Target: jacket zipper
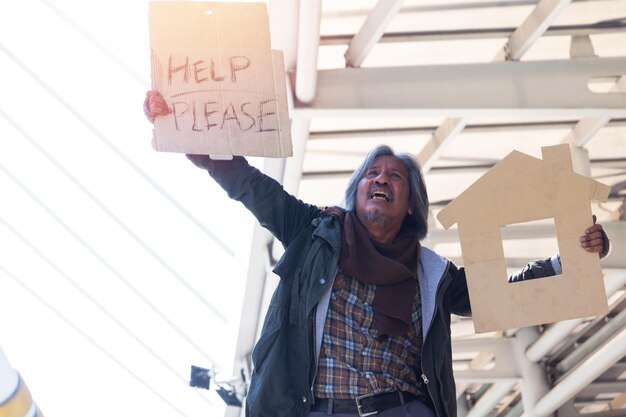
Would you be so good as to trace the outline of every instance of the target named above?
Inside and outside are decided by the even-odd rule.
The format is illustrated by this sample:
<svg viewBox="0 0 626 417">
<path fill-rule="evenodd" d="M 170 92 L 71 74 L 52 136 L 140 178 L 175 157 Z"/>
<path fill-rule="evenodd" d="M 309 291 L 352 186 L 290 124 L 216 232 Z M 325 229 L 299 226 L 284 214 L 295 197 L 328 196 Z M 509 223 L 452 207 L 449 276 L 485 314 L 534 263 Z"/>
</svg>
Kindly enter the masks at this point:
<svg viewBox="0 0 626 417">
<path fill-rule="evenodd" d="M 314 387 L 314 382 L 317 374 L 318 366 L 316 355 L 316 321 L 317 305 L 313 308 L 311 317 L 312 325 L 313 352 L 313 360 L 315 364 L 314 369 L 313 376 L 310 383 L 311 399 L 311 404 L 313 405 L 315 404 Z"/>
</svg>

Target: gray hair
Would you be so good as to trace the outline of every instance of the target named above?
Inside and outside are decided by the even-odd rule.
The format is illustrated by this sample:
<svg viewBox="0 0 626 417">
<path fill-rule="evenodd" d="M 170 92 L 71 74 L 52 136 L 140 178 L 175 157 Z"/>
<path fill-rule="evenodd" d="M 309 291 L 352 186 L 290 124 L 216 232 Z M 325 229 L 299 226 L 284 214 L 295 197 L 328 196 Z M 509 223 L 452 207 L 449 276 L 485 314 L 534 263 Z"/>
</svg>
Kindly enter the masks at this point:
<svg viewBox="0 0 626 417">
<path fill-rule="evenodd" d="M 352 175 L 345 193 L 344 208 L 348 211 L 355 212 L 356 208 L 357 193 L 358 183 L 373 164 L 376 158 L 383 156 L 393 156 L 402 162 L 408 171 L 410 196 L 409 197 L 409 203 L 413 210 L 413 214 L 407 215 L 402 226 L 404 230 L 416 235 L 420 241 L 427 236 L 428 228 L 428 208 L 429 202 L 425 184 L 419 164 L 412 155 L 405 153 L 395 153 L 392 148 L 386 145 L 381 145 L 369 152 L 365 159 Z"/>
</svg>

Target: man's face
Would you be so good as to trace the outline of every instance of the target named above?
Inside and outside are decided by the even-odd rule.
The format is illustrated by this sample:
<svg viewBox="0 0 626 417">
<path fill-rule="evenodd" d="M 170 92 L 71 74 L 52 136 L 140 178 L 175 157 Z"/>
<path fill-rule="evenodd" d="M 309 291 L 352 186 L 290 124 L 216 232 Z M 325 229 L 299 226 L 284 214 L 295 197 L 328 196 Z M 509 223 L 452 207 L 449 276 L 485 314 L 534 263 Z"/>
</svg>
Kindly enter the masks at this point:
<svg viewBox="0 0 626 417">
<path fill-rule="evenodd" d="M 412 213 L 409 202 L 410 196 L 408 172 L 404 164 L 394 156 L 379 156 L 358 183 L 356 206 L 357 216 L 366 227 L 368 223 L 377 222 L 399 230 L 406 215 Z"/>
</svg>

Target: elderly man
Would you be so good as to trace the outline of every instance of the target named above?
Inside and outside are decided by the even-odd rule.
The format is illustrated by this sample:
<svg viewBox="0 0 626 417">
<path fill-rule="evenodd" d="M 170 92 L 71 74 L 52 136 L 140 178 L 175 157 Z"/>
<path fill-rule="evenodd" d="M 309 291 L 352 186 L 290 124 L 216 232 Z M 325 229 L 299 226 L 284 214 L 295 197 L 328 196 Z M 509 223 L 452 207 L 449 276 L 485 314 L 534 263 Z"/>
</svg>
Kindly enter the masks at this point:
<svg viewBox="0 0 626 417">
<path fill-rule="evenodd" d="M 453 377 L 450 332 L 450 314 L 470 315 L 471 311 L 464 270 L 419 244 L 427 232 L 428 202 L 426 188 L 418 164 L 410 155 L 394 153 L 389 147 L 379 146 L 371 152 L 353 174 L 346 192 L 344 208 L 334 207 L 324 210 L 305 203 L 286 193 L 278 183 L 251 166 L 241 156 L 229 161 L 215 161 L 204 155 L 186 155 L 197 166 L 206 170 L 227 192 L 230 197 L 243 203 L 255 216 L 285 247 L 285 252 L 273 270 L 281 278 L 267 313 L 261 336 L 253 352 L 254 369 L 246 403 L 246 415 L 256 417 L 318 417 L 332 415 L 339 417 L 375 415 L 382 417 L 456 417 L 456 397 Z M 554 275 L 560 267 L 557 257 L 533 262 L 510 279 L 514 281 Z M 580 239 L 582 250 L 604 254 L 608 249 L 608 242 L 600 224 L 589 226 Z M 159 93 L 149 92 L 143 107 L 149 120 L 170 112 Z"/>
</svg>

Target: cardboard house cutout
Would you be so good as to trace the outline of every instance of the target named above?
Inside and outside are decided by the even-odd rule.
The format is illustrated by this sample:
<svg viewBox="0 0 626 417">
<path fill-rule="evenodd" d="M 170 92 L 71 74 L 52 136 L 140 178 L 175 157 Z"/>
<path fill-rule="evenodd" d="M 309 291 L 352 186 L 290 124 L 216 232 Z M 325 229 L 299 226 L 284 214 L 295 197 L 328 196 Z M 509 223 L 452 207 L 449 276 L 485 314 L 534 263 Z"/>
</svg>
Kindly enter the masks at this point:
<svg viewBox="0 0 626 417">
<path fill-rule="evenodd" d="M 463 258 L 465 266 L 476 332 L 484 332 L 502 330 L 609 313 L 598 253 L 587 253 L 580 245 L 579 238 L 593 222 L 589 200 L 607 201 L 610 187 L 573 172 L 569 144 L 541 148 L 543 160 L 515 151 L 504 158 L 441 211 L 436 217 L 446 229 L 457 223 Z M 507 283 L 507 263 L 504 257 L 500 226 L 550 218 L 554 219 L 563 275 L 514 283 Z"/>
<path fill-rule="evenodd" d="M 172 112 L 170 115 L 157 117 L 154 123 L 153 147 L 158 151 L 208 154 L 215 158 L 229 159 L 233 155 L 284 157 L 292 155 L 283 52 L 270 50 L 269 19 L 265 3 L 216 3 L 171 1 L 173 2 L 150 2 L 149 13 L 152 77 L 152 88 L 162 94 Z"/>
</svg>

